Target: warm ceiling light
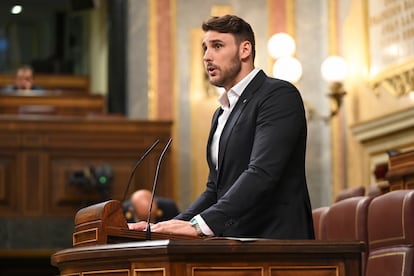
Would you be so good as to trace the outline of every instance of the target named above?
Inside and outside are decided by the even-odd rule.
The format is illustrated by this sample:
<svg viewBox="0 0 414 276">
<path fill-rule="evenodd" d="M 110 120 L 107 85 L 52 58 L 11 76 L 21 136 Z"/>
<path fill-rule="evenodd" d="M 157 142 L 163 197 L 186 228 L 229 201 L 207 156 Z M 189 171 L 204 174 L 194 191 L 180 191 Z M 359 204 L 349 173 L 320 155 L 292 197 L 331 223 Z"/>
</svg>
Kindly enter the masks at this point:
<svg viewBox="0 0 414 276">
<path fill-rule="evenodd" d="M 268 51 L 271 56 L 275 59 L 277 59 L 281 57 L 290 56 L 291 56 L 295 53 L 296 49 L 296 45 L 294 40 L 289 34 L 285 33 L 277 33 L 273 35 L 272 36 L 268 42 Z"/>
<path fill-rule="evenodd" d="M 20 5 L 14 5 L 11 10 L 11 14 L 20 14 L 22 11 L 22 6 Z"/>
<path fill-rule="evenodd" d="M 408 95 L 411 101 L 414 101 L 414 91 L 412 91 L 408 93 Z"/>
<path fill-rule="evenodd" d="M 293 57 L 288 56 L 286 57 L 282 57 L 280 58 L 274 63 L 273 68 L 273 76 L 276 78 L 282 79 L 293 83 L 297 83 L 301 77 L 302 75 L 302 68 L 301 64 L 297 59 Z"/>
<path fill-rule="evenodd" d="M 340 82 L 344 81 L 347 74 L 347 64 L 345 60 L 341 57 L 339 56 L 331 56 L 324 60 L 324 61 L 321 66 L 321 70 L 322 76 L 326 81 L 331 82 Z"/>
<path fill-rule="evenodd" d="M 341 107 L 343 98 L 346 94 L 343 85 L 343 81 L 345 80 L 347 73 L 347 64 L 343 57 L 339 56 L 331 56 L 324 60 L 321 66 L 321 72 L 323 79 L 329 83 L 330 92 L 329 92 L 328 96 L 334 101 L 335 105 L 331 110 L 330 118 L 334 117 L 339 111 Z"/>
</svg>

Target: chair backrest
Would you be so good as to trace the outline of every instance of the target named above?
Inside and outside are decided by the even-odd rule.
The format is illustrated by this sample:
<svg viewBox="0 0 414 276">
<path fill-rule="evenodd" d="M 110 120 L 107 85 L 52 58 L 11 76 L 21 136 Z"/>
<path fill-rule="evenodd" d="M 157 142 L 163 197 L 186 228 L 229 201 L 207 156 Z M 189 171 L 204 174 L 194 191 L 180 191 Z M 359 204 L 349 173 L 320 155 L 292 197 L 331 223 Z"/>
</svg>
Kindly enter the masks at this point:
<svg viewBox="0 0 414 276">
<path fill-rule="evenodd" d="M 389 181 L 385 180 L 383 180 L 375 183 L 369 186 L 369 188 L 367 192 L 367 196 L 375 197 L 383 194 L 389 191 Z"/>
<path fill-rule="evenodd" d="M 360 240 L 366 242 L 368 241 L 367 236 L 367 224 L 368 208 L 371 201 L 371 197 L 361 196 L 353 197 L 342 200 L 331 205 L 324 218 L 324 222 L 326 226 L 325 235 L 322 239 L 331 240 Z"/>
<path fill-rule="evenodd" d="M 370 186 L 368 191 L 367 194 L 367 195 L 371 197 L 375 197 L 383 194 L 381 190 L 376 184 Z"/>
<path fill-rule="evenodd" d="M 329 209 L 329 206 L 321 206 L 323 207 L 316 208 L 312 210 L 313 223 L 314 227 L 315 239 L 318 240 L 322 240 L 325 234 L 322 232 L 325 230 L 324 217 L 326 213 Z"/>
<path fill-rule="evenodd" d="M 365 187 L 363 186 L 358 186 L 360 187 L 356 187 L 343 190 L 339 192 L 335 199 L 335 203 L 336 202 L 352 197 L 360 196 L 364 196 L 365 194 Z"/>
<path fill-rule="evenodd" d="M 348 198 L 332 204 L 329 209 L 323 217 L 324 229 L 321 231 L 323 240 L 356 240 L 363 241 L 367 246 L 368 242 L 368 232 L 367 228 L 368 212 L 369 207 L 372 197 L 364 196 L 357 196 Z M 368 254 L 366 253 L 362 253 L 361 258 L 361 270 L 362 276 L 365 269 L 366 261 Z"/>
<path fill-rule="evenodd" d="M 373 198 L 369 208 L 368 217 L 368 237 L 369 255 L 367 259 L 366 276 L 378 276 L 387 275 L 410 276 L 414 275 L 414 190 L 399 190 L 389 192 L 383 195 Z"/>
</svg>

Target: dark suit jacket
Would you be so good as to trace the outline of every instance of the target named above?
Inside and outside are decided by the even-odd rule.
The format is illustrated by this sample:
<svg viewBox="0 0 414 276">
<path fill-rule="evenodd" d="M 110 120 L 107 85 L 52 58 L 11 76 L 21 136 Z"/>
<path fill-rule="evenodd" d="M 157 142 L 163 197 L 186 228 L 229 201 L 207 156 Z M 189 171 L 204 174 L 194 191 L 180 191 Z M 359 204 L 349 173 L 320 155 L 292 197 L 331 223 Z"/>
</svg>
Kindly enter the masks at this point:
<svg viewBox="0 0 414 276">
<path fill-rule="evenodd" d="M 156 197 L 157 206 L 160 211 L 157 218 L 156 217 L 156 222 L 159 222 L 169 220 L 173 218 L 179 214 L 179 211 L 175 201 L 169 198 L 161 197 Z"/>
<path fill-rule="evenodd" d="M 157 217 L 155 219 L 155 223 L 172 219 L 173 218 L 179 214 L 179 210 L 177 205 L 173 199 L 162 197 L 155 197 L 158 209 Z M 134 209 L 130 200 L 127 200 L 123 202 L 123 213 L 128 223 L 136 222 L 134 214 Z"/>
<path fill-rule="evenodd" d="M 243 92 L 229 117 L 221 135 L 219 147 L 219 167 L 217 172 L 211 160 L 210 146 L 221 108 L 214 113 L 207 148 L 207 159 L 210 170 L 206 189 L 194 203 L 184 212 L 177 216 L 178 219 L 188 220 L 199 213 L 216 236 L 269 238 L 278 239 L 314 239 L 312 214 L 305 175 L 305 159 L 307 128 L 303 102 L 297 89 L 290 83 L 268 77 L 260 70 Z"/>
</svg>

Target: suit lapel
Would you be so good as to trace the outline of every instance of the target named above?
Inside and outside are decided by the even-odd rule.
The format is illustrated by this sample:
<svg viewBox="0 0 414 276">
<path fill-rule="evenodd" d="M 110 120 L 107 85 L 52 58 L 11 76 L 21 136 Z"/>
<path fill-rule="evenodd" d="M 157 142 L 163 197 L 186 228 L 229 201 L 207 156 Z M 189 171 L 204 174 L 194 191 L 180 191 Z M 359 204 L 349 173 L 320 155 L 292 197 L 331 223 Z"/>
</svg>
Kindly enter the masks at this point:
<svg viewBox="0 0 414 276">
<path fill-rule="evenodd" d="M 241 114 L 251 99 L 262 84 L 266 77 L 265 73 L 261 69 L 248 85 L 243 92 L 232 111 L 227 121 L 220 138 L 218 162 L 219 162 L 219 172 L 223 161 L 224 155 L 229 137 Z"/>
</svg>

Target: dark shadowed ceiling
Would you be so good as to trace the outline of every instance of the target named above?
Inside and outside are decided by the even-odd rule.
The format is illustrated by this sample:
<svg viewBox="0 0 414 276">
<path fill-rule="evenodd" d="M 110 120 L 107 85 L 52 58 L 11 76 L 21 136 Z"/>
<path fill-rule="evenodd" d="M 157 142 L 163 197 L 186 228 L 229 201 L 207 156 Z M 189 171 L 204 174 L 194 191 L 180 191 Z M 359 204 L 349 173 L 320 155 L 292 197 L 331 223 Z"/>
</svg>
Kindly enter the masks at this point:
<svg viewBox="0 0 414 276">
<path fill-rule="evenodd" d="M 71 9 L 71 0 L 0 0 L 0 18 L 6 18 L 12 16 L 32 16 L 33 14 L 37 14 L 45 12 L 47 13 L 52 12 L 60 12 L 67 11 Z M 20 15 L 11 15 L 10 12 L 11 8 L 16 4 L 20 5 L 24 8 Z"/>
</svg>

